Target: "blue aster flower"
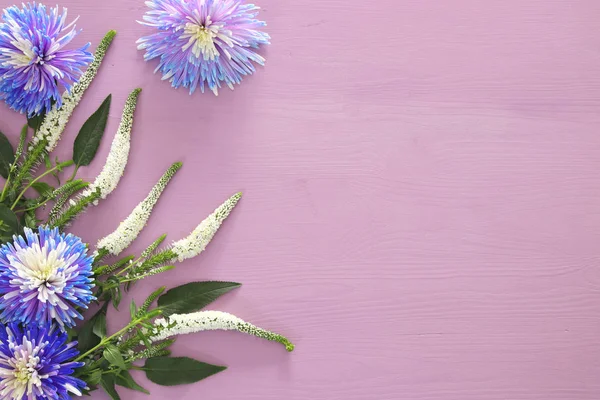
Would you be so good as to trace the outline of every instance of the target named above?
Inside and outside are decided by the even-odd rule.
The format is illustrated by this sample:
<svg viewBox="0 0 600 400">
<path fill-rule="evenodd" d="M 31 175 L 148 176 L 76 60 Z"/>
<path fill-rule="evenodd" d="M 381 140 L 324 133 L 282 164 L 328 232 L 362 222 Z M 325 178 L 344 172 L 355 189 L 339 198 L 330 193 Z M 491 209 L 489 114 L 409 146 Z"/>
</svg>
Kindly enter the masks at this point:
<svg viewBox="0 0 600 400">
<path fill-rule="evenodd" d="M 255 70 L 254 62 L 263 66 L 265 59 L 256 52 L 260 45 L 269 44 L 269 34 L 259 31 L 266 23 L 256 19 L 259 8 L 253 4 L 245 4 L 243 0 L 150 0 L 145 3 L 150 9 L 144 16 L 141 24 L 157 28 L 157 32 L 138 40 L 138 49 L 147 51 L 143 58 L 147 61 L 157 58 L 161 59 L 155 72 L 160 71 L 163 75 L 162 79 L 170 81 L 173 87 L 187 87 L 192 94 L 197 87 L 204 93 L 205 85 L 216 94 L 223 84 L 233 89 L 233 84 L 239 84 L 244 76 L 252 74 Z"/>
<path fill-rule="evenodd" d="M 83 319 L 78 309 L 85 309 L 94 298 L 91 289 L 93 288 L 92 265 L 93 258 L 87 254 L 87 247 L 77 236 L 62 233 L 56 228 L 52 229 L 40 227 L 38 233 L 26 228 L 24 236 L 15 236 L 13 242 L 0 246 L 0 319 L 9 322 L 19 322 L 25 324 L 47 325 L 55 321 L 61 326 L 73 327 L 75 318 Z"/>
<path fill-rule="evenodd" d="M 67 10 L 59 11 L 58 7 L 47 10 L 45 5 L 33 3 L 23 4 L 22 9 L 12 6 L 5 9 L 0 22 L 0 98 L 15 110 L 30 116 L 49 110 L 55 101 L 60 107 L 62 90 L 69 90 L 82 74 L 82 70 L 93 58 L 91 53 L 86 51 L 90 43 L 78 49 L 68 50 L 64 48 L 77 34 L 74 23 L 66 24 Z"/>
<path fill-rule="evenodd" d="M 81 367 L 84 363 L 71 361 L 78 355 L 77 342 L 67 343 L 67 334 L 57 329 L 55 325 L 49 328 L 40 328 L 34 327 L 22 328 L 16 324 L 10 324 L 5 327 L 0 327 L 0 398 L 8 400 L 71 400 L 70 394 L 81 396 L 82 390 L 86 388 L 86 382 L 71 376 L 75 369 Z"/>
</svg>

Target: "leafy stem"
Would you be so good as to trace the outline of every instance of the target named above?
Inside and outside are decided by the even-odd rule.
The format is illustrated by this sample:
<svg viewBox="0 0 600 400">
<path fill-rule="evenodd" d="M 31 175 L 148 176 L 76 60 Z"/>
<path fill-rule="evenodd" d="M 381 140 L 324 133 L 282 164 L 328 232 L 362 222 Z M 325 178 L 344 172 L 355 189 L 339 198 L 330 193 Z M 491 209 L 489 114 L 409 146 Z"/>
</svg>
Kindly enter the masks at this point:
<svg viewBox="0 0 600 400">
<path fill-rule="evenodd" d="M 73 361 L 78 362 L 96 351 L 108 343 L 112 340 L 125 333 L 130 329 L 136 326 L 148 318 L 145 316 L 142 318 L 135 319 L 122 329 L 110 336 L 101 339 L 100 343 L 86 352 L 82 354 Z"/>
<path fill-rule="evenodd" d="M 103 288 L 104 291 L 108 291 L 120 286 L 125 283 L 134 282 L 154 275 L 156 274 L 150 273 L 144 275 L 129 277 L 123 277 L 127 279 L 119 279 L 119 283 L 114 283 L 108 286 L 104 287 Z M 169 266 L 167 267 L 162 267 L 165 268 L 171 269 L 175 267 L 173 266 Z"/>
<path fill-rule="evenodd" d="M 15 210 L 15 213 L 26 212 L 34 210 L 39 208 L 43 206 L 53 199 L 51 198 L 47 198 L 47 199 L 42 202 L 43 203 L 35 204 L 37 205 L 25 209 Z"/>
<path fill-rule="evenodd" d="M 143 257 L 139 257 L 139 258 L 132 262 L 126 267 L 114 274 L 114 276 L 119 277 L 125 272 L 136 266 L 138 264 L 139 264 L 142 258 Z M 121 281 L 124 282 L 126 281 Z"/>
<path fill-rule="evenodd" d="M 4 201 L 7 191 L 10 186 L 13 175 L 18 166 L 19 160 L 23 153 L 26 139 L 28 130 L 28 126 L 29 125 L 25 124 L 21 131 L 19 143 L 15 154 L 14 161 L 10 168 L 4 187 L 0 196 L 0 202 Z"/>
<path fill-rule="evenodd" d="M 15 190 L 19 189 L 23 181 L 29 176 L 31 170 L 36 166 L 38 162 L 43 159 L 44 154 L 48 154 L 46 152 L 47 139 L 43 139 L 36 143 L 30 151 L 26 153 L 24 160 L 20 168 L 13 181 L 13 186 Z"/>
<path fill-rule="evenodd" d="M 60 163 L 45 172 L 33 180 L 23 189 L 14 202 L 11 207 L 11 211 L 15 208 L 19 201 L 28 189 L 32 187 L 33 184 L 37 182 L 44 177 L 58 170 L 60 171 L 62 168 L 67 167 L 73 164 L 72 160 L 66 162 Z"/>
<path fill-rule="evenodd" d="M 9 175 L 5 183 L 4 187 L 0 196 L 0 202 L 4 201 L 4 200 L 6 193 L 8 186 L 9 188 L 11 177 L 11 175 Z"/>
<path fill-rule="evenodd" d="M 95 346 L 89 350 L 77 357 L 73 362 L 77 362 L 94 353 L 99 349 L 109 343 L 114 339 L 126 333 L 134 328 L 138 325 L 148 320 L 158 316 L 162 314 L 162 311 L 160 309 L 156 309 L 144 314 L 142 317 L 135 318 L 126 326 L 114 334 L 107 337 L 102 338 L 100 342 Z"/>
<path fill-rule="evenodd" d="M 166 249 L 157 253 L 153 255 L 149 255 L 142 263 L 141 260 L 145 257 L 141 257 L 130 265 L 116 273 L 115 276 L 119 277 L 127 273 L 130 275 L 129 273 L 132 268 L 137 268 L 137 272 L 146 272 L 166 263 L 170 262 L 177 258 L 177 254 L 170 249 Z"/>
<path fill-rule="evenodd" d="M 71 176 L 68 180 L 68 182 L 73 181 L 75 178 L 79 168 L 79 165 L 76 165 Z"/>
</svg>

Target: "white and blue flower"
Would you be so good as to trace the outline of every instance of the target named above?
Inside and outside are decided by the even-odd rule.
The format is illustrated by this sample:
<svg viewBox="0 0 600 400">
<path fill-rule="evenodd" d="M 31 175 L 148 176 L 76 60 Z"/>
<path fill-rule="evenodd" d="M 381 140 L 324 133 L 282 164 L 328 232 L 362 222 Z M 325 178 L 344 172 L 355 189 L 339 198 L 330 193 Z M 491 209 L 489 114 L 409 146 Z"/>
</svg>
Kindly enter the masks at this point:
<svg viewBox="0 0 600 400">
<path fill-rule="evenodd" d="M 150 0 L 145 3 L 151 9 L 144 15 L 142 24 L 156 28 L 156 32 L 138 40 L 138 49 L 147 51 L 143 58 L 147 61 L 157 58 L 161 59 L 156 70 L 161 72 L 164 80 L 169 80 L 174 88 L 187 87 L 192 94 L 198 86 L 203 93 L 206 86 L 217 95 L 220 87 L 225 85 L 232 89 L 234 84 L 239 84 L 244 76 L 252 74 L 255 70 L 254 63 L 264 65 L 265 59 L 256 52 L 259 46 L 269 44 L 270 36 L 261 30 L 267 23 L 256 19 L 260 8 L 252 4 L 247 4 L 242 0 Z"/>
<path fill-rule="evenodd" d="M 85 382 L 72 376 L 75 369 L 81 367 L 84 363 L 71 361 L 78 355 L 77 342 L 67 343 L 67 334 L 61 331 L 54 325 L 50 328 L 40 328 L 34 327 L 22 328 L 15 324 L 0 328 L 0 398 L 8 400 L 70 400 L 72 395 L 81 396 L 83 391 L 87 386 Z"/>
<path fill-rule="evenodd" d="M 77 34 L 74 23 L 66 24 L 67 13 L 66 9 L 59 11 L 58 7 L 48 9 L 43 5 L 35 2 L 23 4 L 22 8 L 12 6 L 5 9 L 0 22 L 0 97 L 13 109 L 29 116 L 50 110 L 54 101 L 58 107 L 61 107 L 61 90 L 69 90 L 82 74 L 82 70 L 93 58 L 91 53 L 87 51 L 89 44 L 77 49 L 66 50 L 65 48 Z"/>
<path fill-rule="evenodd" d="M 38 233 L 26 228 L 24 236 L 15 237 L 14 242 L 3 245 L 0 249 L 0 320 L 25 324 L 46 325 L 54 321 L 60 325 L 70 327 L 75 324 L 75 318 L 82 319 L 79 309 L 85 309 L 93 298 L 92 258 L 87 252 L 87 246 L 77 237 L 70 234 L 60 233 L 57 228 L 52 229 L 40 227 Z"/>
</svg>

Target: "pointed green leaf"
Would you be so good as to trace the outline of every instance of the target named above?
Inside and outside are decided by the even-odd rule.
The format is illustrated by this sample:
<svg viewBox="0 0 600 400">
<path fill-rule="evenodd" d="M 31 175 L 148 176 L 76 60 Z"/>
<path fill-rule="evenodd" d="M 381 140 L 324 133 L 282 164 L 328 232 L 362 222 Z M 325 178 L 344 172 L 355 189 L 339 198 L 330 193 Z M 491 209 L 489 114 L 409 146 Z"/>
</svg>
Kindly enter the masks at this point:
<svg viewBox="0 0 600 400">
<path fill-rule="evenodd" d="M 106 360 L 113 366 L 117 366 L 125 371 L 127 368 L 125 362 L 118 348 L 114 345 L 108 344 L 105 348 L 103 355 Z"/>
<path fill-rule="evenodd" d="M 116 384 L 118 385 L 147 394 L 150 394 L 150 392 L 138 384 L 127 370 L 122 370 L 120 374 L 116 376 Z"/>
<path fill-rule="evenodd" d="M 27 118 L 27 125 L 35 131 L 37 132 L 45 119 L 46 113 L 47 112 L 43 111 L 33 117 Z"/>
<path fill-rule="evenodd" d="M 48 154 L 46 153 L 44 156 L 44 162 L 46 169 L 51 169 L 53 168 L 51 159 L 50 158 Z"/>
<path fill-rule="evenodd" d="M 38 220 L 35 213 L 35 210 L 29 210 L 23 214 L 23 219 L 22 223 L 27 227 L 31 229 L 35 229 L 38 225 Z"/>
<path fill-rule="evenodd" d="M 134 319 L 137 313 L 137 307 L 135 303 L 135 299 L 134 301 L 133 299 L 130 305 L 130 315 L 132 320 Z"/>
<path fill-rule="evenodd" d="M 111 398 L 113 400 L 121 400 L 121 399 L 115 388 L 115 378 L 114 374 L 106 374 L 102 376 L 100 383 L 102 387 Z"/>
<path fill-rule="evenodd" d="M 28 133 L 28 125 L 24 125 L 21 131 L 20 137 L 19 139 L 19 143 L 15 152 L 15 161 L 18 161 L 21 156 L 23 155 L 25 147 L 25 145 Z M 13 167 L 15 166 L 14 164 Z"/>
<path fill-rule="evenodd" d="M 120 287 L 116 287 L 111 289 L 112 303 L 113 307 L 118 310 L 118 308 L 122 299 L 122 292 Z"/>
<path fill-rule="evenodd" d="M 54 188 L 48 184 L 43 182 L 36 182 L 31 185 L 33 189 L 37 191 L 39 195 L 43 197 L 47 197 L 54 192 Z"/>
<path fill-rule="evenodd" d="M 226 369 L 226 367 L 213 365 L 205 363 L 186 357 L 157 357 L 146 360 L 144 367 L 148 379 L 157 384 L 164 386 L 172 386 L 193 383 L 201 380 L 213 375 Z"/>
<path fill-rule="evenodd" d="M 66 328 L 65 331 L 67 333 L 68 337 L 67 342 L 72 342 L 77 337 L 77 333 L 76 329 L 72 328 Z"/>
<path fill-rule="evenodd" d="M 80 332 L 78 334 L 78 346 L 80 353 L 83 353 L 94 347 L 100 343 L 100 338 L 93 333 L 93 329 L 94 321 L 92 320 L 87 320 L 81 328 Z"/>
<path fill-rule="evenodd" d="M 199 310 L 211 303 L 222 295 L 242 285 L 239 283 L 231 282 L 207 281 L 205 282 L 192 282 L 172 289 L 168 291 L 158 299 L 158 304 L 164 315 L 191 313 Z"/>
<path fill-rule="evenodd" d="M 97 337 L 102 338 L 106 337 L 107 329 L 106 315 L 103 313 L 99 313 L 96 318 L 94 322 L 92 331 Z"/>
<path fill-rule="evenodd" d="M 94 333 L 94 327 L 98 318 L 106 318 L 106 314 L 108 306 L 108 303 L 105 303 L 99 311 L 91 318 L 85 322 L 79 331 L 78 338 L 78 348 L 80 353 L 84 353 L 91 349 L 100 343 L 100 337 Z"/>
<path fill-rule="evenodd" d="M 74 143 L 73 154 L 73 159 L 77 167 L 89 165 L 95 156 L 104 133 L 106 126 L 110 108 L 111 98 L 110 94 L 98 108 L 83 125 Z"/>
<path fill-rule="evenodd" d="M 92 373 L 85 377 L 85 382 L 89 385 L 98 385 L 100 382 L 102 378 L 102 370 L 96 370 L 92 372 Z"/>
<path fill-rule="evenodd" d="M 13 211 L 10 208 L 3 204 L 0 204 L 0 241 L 4 242 L 12 240 L 12 235 L 19 233 L 19 222 L 17 217 Z"/>
<path fill-rule="evenodd" d="M 0 175 L 6 179 L 9 175 L 11 166 L 15 159 L 14 150 L 7 137 L 0 131 Z"/>
</svg>

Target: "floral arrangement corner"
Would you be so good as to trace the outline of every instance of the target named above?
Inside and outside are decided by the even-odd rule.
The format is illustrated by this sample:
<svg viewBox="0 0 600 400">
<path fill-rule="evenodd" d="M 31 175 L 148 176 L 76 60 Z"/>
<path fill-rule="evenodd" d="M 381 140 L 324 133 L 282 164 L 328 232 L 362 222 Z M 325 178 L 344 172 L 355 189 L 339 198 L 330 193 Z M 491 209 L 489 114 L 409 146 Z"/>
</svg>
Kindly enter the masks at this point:
<svg viewBox="0 0 600 400">
<path fill-rule="evenodd" d="M 165 171 L 156 184 L 114 231 L 98 241 L 93 251 L 78 237 L 66 232 L 71 222 L 109 196 L 117 187 L 127 165 L 136 104 L 142 89 L 134 89 L 126 100 L 119 125 L 103 168 L 92 182 L 77 178 L 78 168 L 92 163 L 102 139 L 111 105 L 111 96 L 107 97 L 83 125 L 75 139 L 71 160 L 62 161 L 51 157 L 72 114 L 99 70 L 116 33 L 110 30 L 92 54 L 87 52 L 89 45 L 76 50 L 63 49 L 77 33 L 73 24 L 66 25 L 66 12 L 29 2 L 20 9 L 12 6 L 5 10 L 0 25 L 0 98 L 29 117 L 15 148 L 4 134 L 0 134 L 0 174 L 5 180 L 0 197 L 0 397 L 13 400 L 65 399 L 86 394 L 101 387 L 114 399 L 120 399 L 116 387 L 121 386 L 147 393 L 132 377 L 130 370 L 143 370 L 151 382 L 169 386 L 196 382 L 226 369 L 186 357 L 171 357 L 169 348 L 177 336 L 209 330 L 233 330 L 282 344 L 288 352 L 295 347 L 286 337 L 261 328 L 225 312 L 204 310 L 215 299 L 240 286 L 237 282 L 193 282 L 170 289 L 161 287 L 150 294 L 142 304 L 130 303 L 130 322 L 115 333 L 107 333 L 106 315 L 109 307 L 119 307 L 124 293 L 139 281 L 171 270 L 179 263 L 202 253 L 240 200 L 242 193 L 234 194 L 197 225 L 190 235 L 167 245 L 165 235 L 160 236 L 138 256 L 121 256 L 148 223 L 154 207 L 182 164 L 176 161 Z M 90 303 L 98 303 L 99 309 L 78 326 Z M 43 91 L 38 81 L 31 83 L 31 71 L 46 78 Z M 7 74 L 20 83 L 7 86 Z M 18 67 L 26 57 L 29 68 Z M 40 218 L 40 209 L 48 210 L 46 217 Z"/>
</svg>

